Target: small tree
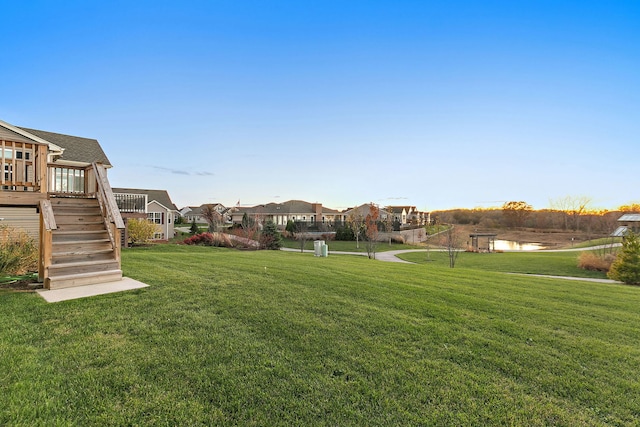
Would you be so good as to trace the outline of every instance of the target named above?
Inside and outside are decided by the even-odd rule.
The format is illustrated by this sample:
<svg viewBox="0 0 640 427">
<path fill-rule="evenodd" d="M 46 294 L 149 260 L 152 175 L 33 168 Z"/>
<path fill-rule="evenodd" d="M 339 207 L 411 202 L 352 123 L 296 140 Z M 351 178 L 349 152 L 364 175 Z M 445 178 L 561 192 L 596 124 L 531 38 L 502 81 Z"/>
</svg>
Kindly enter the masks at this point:
<svg viewBox="0 0 640 427">
<path fill-rule="evenodd" d="M 190 233 L 191 235 L 195 235 L 199 233 L 199 228 L 196 223 L 195 218 L 192 221 L 190 228 Z"/>
<path fill-rule="evenodd" d="M 207 221 L 208 225 L 208 232 L 212 233 L 217 231 L 219 225 L 223 219 L 221 214 L 217 212 L 212 204 L 208 204 L 203 207 L 202 212 L 202 217 Z"/>
<path fill-rule="evenodd" d="M 304 248 L 309 236 L 307 232 L 308 228 L 306 221 L 295 221 L 294 224 L 295 233 L 295 237 L 298 241 L 300 246 L 300 251 L 304 253 Z"/>
<path fill-rule="evenodd" d="M 260 247 L 264 249 L 268 249 L 275 250 L 280 249 L 282 245 L 282 237 L 275 223 L 271 221 L 267 221 L 264 225 L 263 229 L 260 236 Z"/>
<path fill-rule="evenodd" d="M 379 208 L 371 202 L 369 205 L 369 212 L 365 218 L 365 234 L 367 239 L 366 246 L 368 257 L 371 259 L 375 259 L 376 248 L 379 232 L 378 228 Z"/>
<path fill-rule="evenodd" d="M 460 236 L 457 230 L 451 224 L 441 235 L 442 242 L 445 247 L 449 260 L 450 268 L 454 268 L 458 256 L 462 249 L 461 248 L 462 245 Z"/>
<path fill-rule="evenodd" d="M 532 206 L 523 201 L 512 201 L 508 202 L 505 202 L 502 207 L 502 213 L 505 219 L 506 219 L 507 225 L 516 228 L 523 226 L 527 218 L 531 213 L 533 209 Z"/>
<path fill-rule="evenodd" d="M 254 219 L 249 217 L 249 215 L 245 212 L 243 215 L 241 222 L 242 228 L 246 230 L 251 229 L 255 225 L 255 221 Z"/>
<path fill-rule="evenodd" d="M 388 208 L 387 211 L 387 215 L 384 221 L 384 228 L 386 233 L 388 233 L 389 240 L 389 244 L 391 247 L 392 240 L 393 224 L 394 220 L 393 216 L 393 212 L 392 208 Z"/>
<path fill-rule="evenodd" d="M 356 241 L 356 248 L 360 249 L 359 248 L 359 239 L 364 223 L 364 219 L 359 207 L 355 207 L 348 216 L 347 221 L 349 227 L 352 231 Z"/>
<path fill-rule="evenodd" d="M 640 236 L 630 232 L 624 237 L 622 249 L 618 254 L 609 271 L 608 275 L 611 279 L 634 285 L 640 285 Z"/>
<path fill-rule="evenodd" d="M 128 220 L 127 225 L 127 231 L 129 239 L 132 245 L 134 245 L 147 242 L 153 238 L 155 233 L 159 231 L 158 225 L 147 220 L 142 218 L 133 218 Z"/>
</svg>

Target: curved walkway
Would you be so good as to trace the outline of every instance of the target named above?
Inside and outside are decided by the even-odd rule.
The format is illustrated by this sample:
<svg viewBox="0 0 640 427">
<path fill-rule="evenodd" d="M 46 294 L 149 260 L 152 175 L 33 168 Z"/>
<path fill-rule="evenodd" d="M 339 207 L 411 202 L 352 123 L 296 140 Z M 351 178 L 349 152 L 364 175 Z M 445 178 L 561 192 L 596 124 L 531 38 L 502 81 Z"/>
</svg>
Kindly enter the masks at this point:
<svg viewBox="0 0 640 427">
<path fill-rule="evenodd" d="M 387 262 L 391 262 L 411 264 L 416 264 L 411 262 L 403 260 L 397 257 L 398 254 L 416 252 L 427 252 L 427 249 L 407 249 L 405 250 L 400 250 L 376 252 L 376 260 Z M 537 274 L 515 273 L 503 273 L 508 274 L 548 278 L 582 281 L 611 284 L 622 284 L 622 282 L 609 279 L 587 278 L 579 277 L 561 276 Z M 602 245 L 585 248 L 576 248 L 552 250 L 539 250 L 534 252 L 554 252 L 577 251 L 601 249 L 607 247 L 611 247 L 611 245 Z M 332 251 L 331 254 L 344 255 L 354 255 L 367 256 L 367 252 L 356 252 Z M 300 249 L 284 248 L 280 250 L 291 252 L 300 252 Z M 445 251 L 445 249 L 429 249 L 432 251 Z M 304 250 L 304 253 L 313 253 L 313 250 Z M 509 252 L 523 252 L 514 250 Z M 614 244 L 615 247 L 620 244 Z"/>
</svg>

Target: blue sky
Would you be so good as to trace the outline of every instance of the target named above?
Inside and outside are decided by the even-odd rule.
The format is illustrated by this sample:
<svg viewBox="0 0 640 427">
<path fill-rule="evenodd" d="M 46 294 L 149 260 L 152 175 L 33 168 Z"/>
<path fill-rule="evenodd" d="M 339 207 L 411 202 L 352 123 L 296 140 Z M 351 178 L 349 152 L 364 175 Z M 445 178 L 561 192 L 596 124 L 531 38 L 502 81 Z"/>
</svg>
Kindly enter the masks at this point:
<svg viewBox="0 0 640 427">
<path fill-rule="evenodd" d="M 15 125 L 99 139 L 114 167 L 109 173 L 112 186 L 167 189 L 178 207 L 213 202 L 246 205 L 300 199 L 338 209 L 369 202 L 385 205 L 414 205 L 423 210 L 500 206 L 504 201 L 523 200 L 539 209 L 564 196 L 590 196 L 593 207 L 614 208 L 640 198 L 640 2 L 634 1 L 255 1 L 54 1 L 9 2 L 3 6 L 4 24 L 0 39 L 4 52 L 0 76 L 3 98 L 0 104 L 0 119 Z"/>
</svg>

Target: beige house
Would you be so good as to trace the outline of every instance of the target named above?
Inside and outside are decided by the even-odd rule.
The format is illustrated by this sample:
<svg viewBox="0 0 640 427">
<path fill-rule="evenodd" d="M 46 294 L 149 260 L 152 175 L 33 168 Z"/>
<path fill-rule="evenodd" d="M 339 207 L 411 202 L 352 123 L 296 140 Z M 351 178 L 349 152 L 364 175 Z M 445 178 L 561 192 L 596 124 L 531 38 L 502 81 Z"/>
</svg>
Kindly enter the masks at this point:
<svg viewBox="0 0 640 427">
<path fill-rule="evenodd" d="M 212 206 L 214 210 L 224 218 L 225 222 L 229 222 L 230 218 L 229 213 L 230 209 L 219 203 L 214 204 L 205 204 L 198 206 L 187 206 L 180 210 L 180 214 L 183 219 L 185 223 L 190 223 L 194 221 L 197 223 L 205 223 L 207 222 L 203 215 L 203 209 L 207 206 Z"/>
<path fill-rule="evenodd" d="M 245 214 L 249 217 L 262 223 L 266 221 L 273 221 L 279 228 L 284 229 L 289 221 L 303 222 L 319 228 L 330 228 L 343 221 L 343 215 L 337 210 L 323 207 L 321 203 L 311 203 L 299 200 L 291 200 L 281 203 L 271 203 L 249 207 L 238 207 L 234 209 L 231 215 L 233 224 L 241 224 Z"/>
<path fill-rule="evenodd" d="M 129 188 L 113 188 L 114 197 L 122 216 L 126 221 L 130 218 L 145 218 L 158 225 L 158 230 L 154 236 L 153 240 L 167 240 L 175 237 L 174 223 L 178 213 L 177 207 L 175 206 L 166 190 L 135 189 Z M 125 236 L 124 242 L 129 241 Z"/>
<path fill-rule="evenodd" d="M 430 223 L 430 213 L 420 211 L 414 206 L 388 206 L 384 209 L 394 217 L 394 221 L 397 221 L 401 226 L 416 225 L 426 225 Z"/>
</svg>

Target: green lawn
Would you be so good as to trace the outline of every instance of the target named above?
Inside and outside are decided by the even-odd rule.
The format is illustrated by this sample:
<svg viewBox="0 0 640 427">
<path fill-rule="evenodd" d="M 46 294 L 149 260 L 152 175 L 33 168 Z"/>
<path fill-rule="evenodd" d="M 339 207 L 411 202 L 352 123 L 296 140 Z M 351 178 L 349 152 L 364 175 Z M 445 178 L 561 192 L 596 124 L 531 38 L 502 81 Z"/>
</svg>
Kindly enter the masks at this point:
<svg viewBox="0 0 640 427">
<path fill-rule="evenodd" d="M 386 263 L 353 256 L 314 257 L 303 253 L 237 251 L 217 248 L 160 245 L 123 251 L 124 274 L 152 285 L 140 290 L 51 304 L 32 293 L 0 292 L 0 425 L 301 425 L 638 425 L 640 413 L 640 288 L 518 276 L 466 268 L 451 269 L 436 262 L 421 265 Z"/>
<path fill-rule="evenodd" d="M 609 245 L 613 243 L 618 243 L 618 244 L 622 243 L 622 237 L 606 237 L 604 238 L 594 239 L 583 242 L 577 243 L 574 245 L 570 245 L 569 247 L 581 248 L 585 248 L 600 245 Z"/>
<path fill-rule="evenodd" d="M 329 252 L 333 251 L 350 252 L 361 252 L 366 253 L 366 242 L 360 241 L 358 245 L 355 241 L 341 241 L 332 240 L 324 242 L 328 245 Z M 395 250 L 422 248 L 419 246 L 405 244 L 393 243 L 391 244 L 383 242 L 376 243 L 376 251 L 379 252 Z M 300 249 L 300 242 L 292 239 L 283 239 L 283 247 L 296 249 Z M 314 250 L 314 240 L 310 239 L 305 242 L 305 250 Z"/>
<path fill-rule="evenodd" d="M 471 269 L 498 272 L 553 275 L 592 278 L 606 278 L 606 273 L 602 272 L 585 270 L 577 267 L 579 251 L 555 252 L 548 252 L 524 251 L 522 252 L 487 253 L 461 252 L 456 261 L 456 269 Z M 447 252 L 431 250 L 428 255 L 430 261 L 427 261 L 427 252 L 416 252 L 401 254 L 398 257 L 407 261 L 424 264 L 428 267 L 448 267 L 449 263 Z"/>
</svg>

